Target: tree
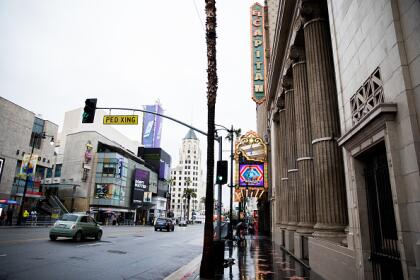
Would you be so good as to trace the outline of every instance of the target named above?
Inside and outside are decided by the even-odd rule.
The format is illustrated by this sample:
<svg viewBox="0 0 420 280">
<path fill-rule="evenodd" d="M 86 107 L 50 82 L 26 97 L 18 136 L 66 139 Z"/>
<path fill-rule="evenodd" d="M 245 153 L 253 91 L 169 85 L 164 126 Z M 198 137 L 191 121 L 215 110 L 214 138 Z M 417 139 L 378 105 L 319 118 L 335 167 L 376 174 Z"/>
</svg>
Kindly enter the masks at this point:
<svg viewBox="0 0 420 280">
<path fill-rule="evenodd" d="M 174 184 L 176 180 L 171 177 L 167 180 L 163 180 L 168 184 L 167 203 L 167 217 L 173 217 L 173 213 L 171 211 L 171 198 L 172 200 L 171 193 L 171 189 Z"/>
<path fill-rule="evenodd" d="M 184 196 L 182 197 L 187 199 L 187 220 L 189 220 L 190 210 L 190 202 L 191 198 L 196 198 L 197 196 L 197 195 L 194 189 L 190 188 L 186 188 L 184 191 L 183 195 Z"/>
<path fill-rule="evenodd" d="M 217 24 L 216 19 L 216 0 L 205 0 L 206 26 L 207 59 L 208 65 L 207 74 L 208 72 L 207 80 L 208 121 L 207 150 L 207 169 L 206 192 L 205 215 L 204 241 L 202 258 L 200 268 L 200 277 L 210 279 L 214 278 L 214 272 L 215 268 L 213 242 L 214 231 L 212 217 L 213 219 L 213 204 L 214 192 L 213 188 L 214 168 L 214 147 L 215 125 L 215 108 L 218 84 L 216 54 L 216 28 Z"/>
</svg>

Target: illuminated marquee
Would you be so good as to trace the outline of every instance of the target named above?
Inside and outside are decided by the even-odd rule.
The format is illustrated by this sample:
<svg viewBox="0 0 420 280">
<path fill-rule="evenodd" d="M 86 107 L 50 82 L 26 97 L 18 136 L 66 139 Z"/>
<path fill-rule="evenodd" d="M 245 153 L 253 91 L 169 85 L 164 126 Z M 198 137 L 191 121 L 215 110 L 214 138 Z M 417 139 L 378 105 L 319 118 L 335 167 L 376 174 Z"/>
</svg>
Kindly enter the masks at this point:
<svg viewBox="0 0 420 280">
<path fill-rule="evenodd" d="M 265 101 L 266 97 L 266 72 L 265 49 L 264 26 L 264 7 L 257 3 L 255 3 L 251 8 L 251 47 L 252 53 L 251 57 L 252 93 L 252 98 L 258 105 Z"/>
</svg>

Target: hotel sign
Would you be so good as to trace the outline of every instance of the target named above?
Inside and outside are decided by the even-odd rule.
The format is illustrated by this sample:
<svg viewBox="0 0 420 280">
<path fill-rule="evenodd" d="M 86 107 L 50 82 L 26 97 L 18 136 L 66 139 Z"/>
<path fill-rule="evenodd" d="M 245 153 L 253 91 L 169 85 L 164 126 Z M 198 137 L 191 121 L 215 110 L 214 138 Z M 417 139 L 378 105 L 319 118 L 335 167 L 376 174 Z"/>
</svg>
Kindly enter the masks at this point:
<svg viewBox="0 0 420 280">
<path fill-rule="evenodd" d="M 103 118 L 103 124 L 106 125 L 137 125 L 138 123 L 138 115 L 105 115 Z"/>
<path fill-rule="evenodd" d="M 251 57 L 252 93 L 252 98 L 258 105 L 264 102 L 266 98 L 266 62 L 265 58 L 264 19 L 264 7 L 257 3 L 255 3 L 251 8 L 251 49 L 252 53 Z"/>
</svg>

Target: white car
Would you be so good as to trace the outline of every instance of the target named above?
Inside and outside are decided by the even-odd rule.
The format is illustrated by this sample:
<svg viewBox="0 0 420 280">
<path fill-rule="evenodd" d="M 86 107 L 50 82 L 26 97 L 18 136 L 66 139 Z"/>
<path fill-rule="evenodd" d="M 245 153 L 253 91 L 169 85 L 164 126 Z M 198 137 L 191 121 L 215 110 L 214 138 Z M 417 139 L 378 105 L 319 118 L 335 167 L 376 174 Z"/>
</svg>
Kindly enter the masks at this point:
<svg viewBox="0 0 420 280">
<path fill-rule="evenodd" d="M 186 220 L 180 220 L 178 225 L 181 226 L 185 226 L 186 228 L 187 224 Z"/>
</svg>

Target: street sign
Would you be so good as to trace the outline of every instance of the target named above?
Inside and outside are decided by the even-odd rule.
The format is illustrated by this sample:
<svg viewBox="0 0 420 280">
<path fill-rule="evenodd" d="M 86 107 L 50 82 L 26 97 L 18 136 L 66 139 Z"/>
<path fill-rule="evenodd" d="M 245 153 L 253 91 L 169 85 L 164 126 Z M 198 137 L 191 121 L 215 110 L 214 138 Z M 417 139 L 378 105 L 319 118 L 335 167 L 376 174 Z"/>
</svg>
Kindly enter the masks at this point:
<svg viewBox="0 0 420 280">
<path fill-rule="evenodd" d="M 103 118 L 103 124 L 106 125 L 137 125 L 138 123 L 138 115 L 105 115 Z"/>
</svg>

